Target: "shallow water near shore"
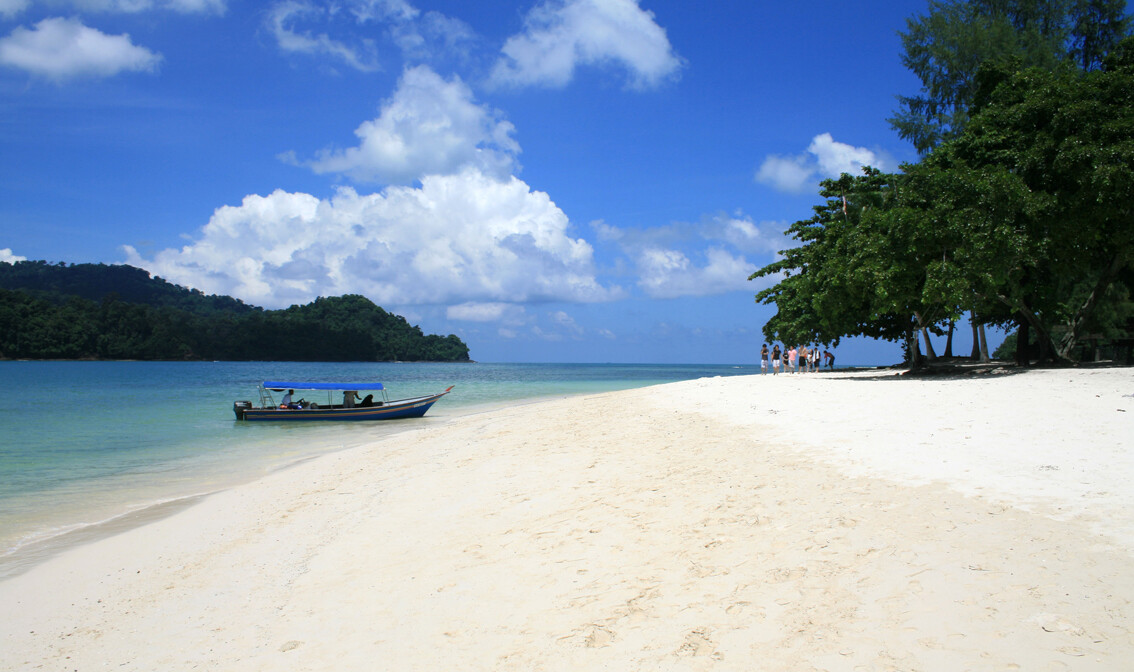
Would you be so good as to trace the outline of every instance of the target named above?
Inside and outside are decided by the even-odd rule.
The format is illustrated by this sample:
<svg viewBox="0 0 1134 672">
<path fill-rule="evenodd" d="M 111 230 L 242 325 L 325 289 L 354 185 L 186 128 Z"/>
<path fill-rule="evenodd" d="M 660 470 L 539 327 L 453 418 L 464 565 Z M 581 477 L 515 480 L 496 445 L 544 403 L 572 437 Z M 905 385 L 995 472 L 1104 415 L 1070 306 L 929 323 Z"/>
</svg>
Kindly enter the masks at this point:
<svg viewBox="0 0 1134 672">
<path fill-rule="evenodd" d="M 0 409 L 0 578 L 20 571 L 61 548 L 124 529 L 171 512 L 201 496 L 321 454 L 366 443 L 483 408 L 538 398 L 611 391 L 711 376 L 757 374 L 756 366 L 698 365 L 354 363 L 174 362 L 0 362 L 0 386 L 8 395 Z M 443 398 L 423 419 L 369 423 L 238 423 L 232 413 L 233 400 L 256 399 L 256 386 L 264 379 L 323 380 L 369 380 L 385 383 L 392 399 L 435 393 L 455 384 L 453 393 Z"/>
</svg>

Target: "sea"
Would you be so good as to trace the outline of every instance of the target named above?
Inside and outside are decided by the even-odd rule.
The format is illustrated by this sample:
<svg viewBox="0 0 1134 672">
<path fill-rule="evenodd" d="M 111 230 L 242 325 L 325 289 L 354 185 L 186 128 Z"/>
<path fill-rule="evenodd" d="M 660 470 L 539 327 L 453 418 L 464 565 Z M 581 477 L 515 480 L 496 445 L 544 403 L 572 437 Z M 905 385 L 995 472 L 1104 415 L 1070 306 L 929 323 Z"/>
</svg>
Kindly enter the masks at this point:
<svg viewBox="0 0 1134 672">
<path fill-rule="evenodd" d="M 759 373 L 758 367 L 721 365 L 407 363 L 0 361 L 0 387 L 5 393 L 0 409 L 0 579 L 19 573 L 66 548 L 124 530 L 173 513 L 207 495 L 320 455 L 361 445 L 407 430 L 446 422 L 458 416 L 535 400 L 634 388 L 698 378 Z M 422 418 L 379 422 L 249 423 L 235 421 L 233 401 L 246 400 L 259 404 L 258 385 L 265 380 L 383 382 L 392 400 L 424 395 L 455 387 Z M 303 393 L 313 401 L 324 402 L 319 393 Z"/>
</svg>

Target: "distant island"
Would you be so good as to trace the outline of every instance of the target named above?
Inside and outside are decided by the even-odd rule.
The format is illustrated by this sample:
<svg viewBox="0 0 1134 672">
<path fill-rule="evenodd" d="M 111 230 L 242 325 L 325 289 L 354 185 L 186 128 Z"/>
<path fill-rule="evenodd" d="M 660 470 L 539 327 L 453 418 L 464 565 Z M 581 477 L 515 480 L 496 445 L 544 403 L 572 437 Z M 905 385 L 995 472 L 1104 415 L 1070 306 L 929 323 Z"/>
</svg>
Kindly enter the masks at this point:
<svg viewBox="0 0 1134 672">
<path fill-rule="evenodd" d="M 127 265 L 49 263 L 45 261 L 22 261 L 13 263 L 0 262 L 0 359 L 89 359 L 276 361 L 470 361 L 468 346 L 455 335 L 428 335 L 360 295 L 320 298 L 308 304 L 279 310 L 266 310 L 227 296 L 209 295 L 150 276 L 145 270 Z"/>
</svg>

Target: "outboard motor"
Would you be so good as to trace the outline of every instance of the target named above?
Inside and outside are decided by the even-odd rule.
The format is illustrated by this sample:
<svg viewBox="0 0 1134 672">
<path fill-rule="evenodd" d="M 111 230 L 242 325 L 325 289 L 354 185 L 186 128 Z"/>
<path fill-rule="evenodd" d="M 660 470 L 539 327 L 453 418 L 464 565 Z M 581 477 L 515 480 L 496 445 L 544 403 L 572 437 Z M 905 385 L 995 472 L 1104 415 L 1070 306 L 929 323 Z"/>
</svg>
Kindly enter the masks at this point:
<svg viewBox="0 0 1134 672">
<path fill-rule="evenodd" d="M 237 420 L 244 420 L 244 412 L 252 408 L 252 402 L 244 400 L 245 401 L 235 401 L 233 408 Z"/>
</svg>

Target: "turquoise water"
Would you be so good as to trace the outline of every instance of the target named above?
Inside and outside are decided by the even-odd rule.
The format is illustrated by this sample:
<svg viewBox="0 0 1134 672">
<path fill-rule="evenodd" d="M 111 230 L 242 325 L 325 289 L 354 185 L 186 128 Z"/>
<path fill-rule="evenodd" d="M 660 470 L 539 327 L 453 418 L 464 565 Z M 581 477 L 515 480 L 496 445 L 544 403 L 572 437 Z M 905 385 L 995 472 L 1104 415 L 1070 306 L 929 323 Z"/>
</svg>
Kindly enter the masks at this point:
<svg viewBox="0 0 1134 672">
<path fill-rule="evenodd" d="M 711 376 L 757 374 L 757 366 L 379 363 L 152 362 L 0 362 L 0 386 L 6 397 L 0 408 L 0 578 L 29 565 L 63 540 L 78 540 L 117 521 L 139 520 L 169 504 L 246 481 L 304 459 L 488 407 L 534 398 L 609 391 Z M 232 402 L 241 399 L 257 401 L 256 386 L 264 379 L 313 381 L 364 380 L 384 382 L 392 399 L 438 392 L 454 384 L 453 393 L 440 400 L 425 418 L 374 423 L 237 423 L 232 412 Z"/>
</svg>

